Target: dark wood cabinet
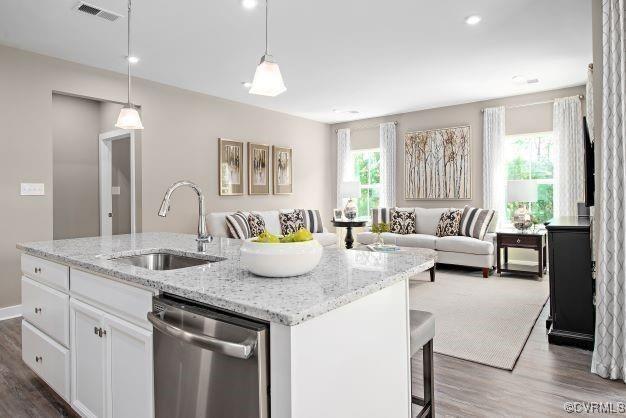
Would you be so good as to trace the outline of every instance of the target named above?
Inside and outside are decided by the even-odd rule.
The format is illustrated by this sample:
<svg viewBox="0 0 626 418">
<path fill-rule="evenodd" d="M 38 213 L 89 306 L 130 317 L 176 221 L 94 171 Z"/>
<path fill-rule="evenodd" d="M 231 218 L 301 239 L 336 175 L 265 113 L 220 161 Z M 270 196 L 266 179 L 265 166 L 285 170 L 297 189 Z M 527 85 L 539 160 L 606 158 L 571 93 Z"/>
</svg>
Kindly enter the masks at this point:
<svg viewBox="0 0 626 418">
<path fill-rule="evenodd" d="M 550 316 L 547 322 L 549 328 L 548 339 L 550 343 L 575 346 L 592 350 L 595 327 L 594 289 L 591 241 L 591 223 L 589 218 L 564 217 L 554 219 L 546 227 L 548 234 L 548 245 L 550 292 Z"/>
</svg>

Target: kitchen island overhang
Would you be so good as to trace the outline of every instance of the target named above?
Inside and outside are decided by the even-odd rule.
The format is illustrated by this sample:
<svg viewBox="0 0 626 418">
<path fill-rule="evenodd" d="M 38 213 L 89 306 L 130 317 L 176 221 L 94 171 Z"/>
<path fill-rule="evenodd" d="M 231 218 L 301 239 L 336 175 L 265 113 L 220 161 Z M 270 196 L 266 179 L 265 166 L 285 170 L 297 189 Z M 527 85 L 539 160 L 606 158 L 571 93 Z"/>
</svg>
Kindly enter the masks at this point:
<svg viewBox="0 0 626 418">
<path fill-rule="evenodd" d="M 410 371 L 408 279 L 434 266 L 434 258 L 430 253 L 386 254 L 326 248 L 319 266 L 310 273 L 299 277 L 280 279 L 259 278 L 246 271 L 239 261 L 240 241 L 219 237 L 205 247 L 205 252 L 198 253 L 194 235 L 143 232 L 143 234 L 55 241 L 17 245 L 23 252 L 122 282 L 172 294 L 207 305 L 270 323 L 271 417 L 367 416 L 410 416 Z M 168 271 L 154 271 L 131 265 L 124 265 L 112 259 L 120 256 L 153 252 L 157 250 L 198 257 L 219 257 L 225 260 L 200 266 Z"/>
</svg>

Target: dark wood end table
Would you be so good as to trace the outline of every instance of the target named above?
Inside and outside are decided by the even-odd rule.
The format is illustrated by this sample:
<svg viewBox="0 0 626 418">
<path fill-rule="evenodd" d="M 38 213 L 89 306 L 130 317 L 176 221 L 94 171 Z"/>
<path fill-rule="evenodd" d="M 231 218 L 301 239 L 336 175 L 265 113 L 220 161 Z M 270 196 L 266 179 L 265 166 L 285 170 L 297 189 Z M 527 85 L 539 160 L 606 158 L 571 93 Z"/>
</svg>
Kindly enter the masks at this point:
<svg viewBox="0 0 626 418">
<path fill-rule="evenodd" d="M 503 272 L 536 275 L 542 278 L 547 268 L 547 232 L 544 228 L 533 231 L 506 230 L 497 232 L 497 272 L 499 275 Z M 537 253 L 537 263 L 533 265 L 518 264 L 509 262 L 508 248 L 518 248 L 535 250 Z M 504 254 L 502 258 L 502 251 Z"/>
<path fill-rule="evenodd" d="M 367 224 L 367 220 L 363 220 L 355 219 L 351 220 L 347 219 L 339 219 L 337 220 L 333 219 L 332 222 L 333 226 L 338 227 L 346 227 L 345 245 L 346 249 L 350 249 L 353 247 L 354 239 L 352 232 L 352 227 L 362 227 Z"/>
</svg>

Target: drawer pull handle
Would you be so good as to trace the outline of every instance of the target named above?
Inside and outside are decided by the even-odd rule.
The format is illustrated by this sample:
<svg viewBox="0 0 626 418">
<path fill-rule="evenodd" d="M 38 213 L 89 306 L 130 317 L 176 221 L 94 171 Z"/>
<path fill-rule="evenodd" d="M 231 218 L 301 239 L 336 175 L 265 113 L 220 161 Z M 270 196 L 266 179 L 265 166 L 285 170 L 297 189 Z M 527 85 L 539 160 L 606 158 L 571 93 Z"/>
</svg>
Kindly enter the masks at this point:
<svg viewBox="0 0 626 418">
<path fill-rule="evenodd" d="M 37 308 L 37 306 L 34 310 L 36 315 L 37 314 L 38 314 L 42 312 L 42 308 Z"/>
<path fill-rule="evenodd" d="M 41 268 L 37 267 L 36 266 L 34 270 L 35 272 L 36 273 L 41 273 Z"/>
<path fill-rule="evenodd" d="M 39 363 L 37 362 L 42 362 L 43 358 L 40 356 L 36 356 L 35 359 L 36 362 Z"/>
</svg>

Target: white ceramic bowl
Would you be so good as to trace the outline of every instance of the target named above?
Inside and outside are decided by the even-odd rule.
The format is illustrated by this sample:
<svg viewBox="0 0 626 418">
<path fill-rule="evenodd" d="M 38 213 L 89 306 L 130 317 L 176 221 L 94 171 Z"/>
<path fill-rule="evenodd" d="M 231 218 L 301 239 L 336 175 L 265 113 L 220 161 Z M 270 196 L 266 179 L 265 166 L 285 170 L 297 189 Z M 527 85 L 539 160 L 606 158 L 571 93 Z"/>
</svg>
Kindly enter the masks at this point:
<svg viewBox="0 0 626 418">
<path fill-rule="evenodd" d="M 303 242 L 287 243 L 263 243 L 253 242 L 254 238 L 244 240 L 241 250 L 241 258 L 242 266 L 256 275 L 268 277 L 287 277 L 296 276 L 308 273 L 312 270 L 319 264 L 323 250 L 318 241 L 312 240 Z"/>
</svg>

